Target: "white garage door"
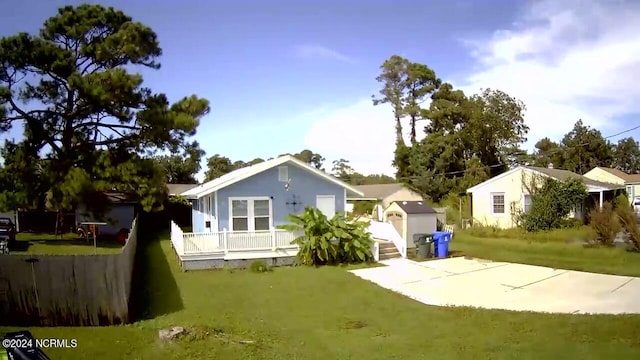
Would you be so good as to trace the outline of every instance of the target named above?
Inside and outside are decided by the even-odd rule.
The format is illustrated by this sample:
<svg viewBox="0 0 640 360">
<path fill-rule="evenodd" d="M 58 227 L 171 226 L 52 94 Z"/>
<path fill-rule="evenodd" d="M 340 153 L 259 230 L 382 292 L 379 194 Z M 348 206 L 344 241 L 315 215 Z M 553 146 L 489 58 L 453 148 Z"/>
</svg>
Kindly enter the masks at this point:
<svg viewBox="0 0 640 360">
<path fill-rule="evenodd" d="M 329 218 L 333 217 L 335 214 L 335 195 L 316 195 L 316 207 L 324 214 Z"/>
</svg>

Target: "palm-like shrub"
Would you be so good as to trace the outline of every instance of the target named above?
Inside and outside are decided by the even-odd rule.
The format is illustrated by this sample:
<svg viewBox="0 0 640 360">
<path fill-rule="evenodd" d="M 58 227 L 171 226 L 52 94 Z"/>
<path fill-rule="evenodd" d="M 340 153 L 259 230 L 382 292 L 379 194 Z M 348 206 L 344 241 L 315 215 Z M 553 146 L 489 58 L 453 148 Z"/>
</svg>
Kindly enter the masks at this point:
<svg viewBox="0 0 640 360">
<path fill-rule="evenodd" d="M 307 207 L 302 214 L 291 214 L 287 216 L 288 224 L 279 226 L 279 228 L 301 234 L 291 242 L 300 247 L 297 257 L 298 264 L 311 265 L 326 265 L 330 264 L 368 262 L 373 259 L 371 248 L 373 240 L 366 230 L 366 224 L 353 221 L 343 213 L 336 214 L 333 218 L 329 219 L 319 210 L 313 207 Z"/>
</svg>

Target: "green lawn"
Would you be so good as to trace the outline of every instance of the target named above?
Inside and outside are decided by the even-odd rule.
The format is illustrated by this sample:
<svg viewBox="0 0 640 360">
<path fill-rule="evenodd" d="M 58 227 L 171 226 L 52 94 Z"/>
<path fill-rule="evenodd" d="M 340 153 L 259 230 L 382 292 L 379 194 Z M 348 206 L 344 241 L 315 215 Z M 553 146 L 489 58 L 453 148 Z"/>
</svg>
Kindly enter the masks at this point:
<svg viewBox="0 0 640 360">
<path fill-rule="evenodd" d="M 86 241 L 86 239 L 80 237 L 76 234 L 72 233 L 60 235 L 33 233 L 18 233 L 16 237 L 17 243 L 15 249 L 12 249 L 11 253 L 16 254 L 95 254 L 93 240 Z M 96 248 L 98 254 L 119 253 L 123 247 L 112 239 L 104 240 L 98 239 Z"/>
<path fill-rule="evenodd" d="M 531 234 L 526 236 L 514 231 L 503 231 L 492 235 L 475 232 L 459 232 L 454 234 L 454 238 L 450 244 L 450 250 L 457 255 L 465 255 L 485 259 L 545 266 L 556 268 L 602 273 L 635 276 L 640 276 L 640 254 L 631 252 L 619 248 L 587 247 L 571 240 L 588 239 L 588 229 L 583 228 L 569 231 L 556 231 L 547 233 Z"/>
<path fill-rule="evenodd" d="M 243 271 L 208 271 L 180 272 L 167 240 L 149 242 L 141 251 L 139 274 L 134 284 L 135 308 L 144 310 L 134 325 L 97 328 L 32 328 L 32 332 L 38 337 L 73 338 L 78 340 L 78 349 L 47 349 L 52 359 L 315 359 L 581 359 L 640 359 L 640 338 L 636 335 L 640 324 L 640 316 L 547 315 L 461 308 L 442 308 L 423 305 L 357 278 L 340 267 L 308 268 L 278 268 L 271 272 L 259 274 Z M 173 325 L 197 327 L 196 333 L 174 344 L 162 344 L 157 339 L 158 330 Z M 250 344 L 241 344 L 242 340 L 254 341 Z"/>
</svg>

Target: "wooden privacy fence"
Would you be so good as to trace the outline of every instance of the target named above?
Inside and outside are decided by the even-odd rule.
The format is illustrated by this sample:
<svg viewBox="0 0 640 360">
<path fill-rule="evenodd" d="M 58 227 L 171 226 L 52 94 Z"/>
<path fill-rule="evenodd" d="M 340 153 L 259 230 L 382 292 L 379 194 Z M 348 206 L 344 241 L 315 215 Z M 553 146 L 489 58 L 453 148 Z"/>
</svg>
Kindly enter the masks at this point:
<svg viewBox="0 0 640 360">
<path fill-rule="evenodd" d="M 74 255 L 0 255 L 0 325 L 23 326 L 93 326 L 129 323 L 129 300 L 131 292 L 132 273 L 137 246 L 137 218 L 132 221 L 129 237 L 121 252 L 116 254 Z"/>
</svg>

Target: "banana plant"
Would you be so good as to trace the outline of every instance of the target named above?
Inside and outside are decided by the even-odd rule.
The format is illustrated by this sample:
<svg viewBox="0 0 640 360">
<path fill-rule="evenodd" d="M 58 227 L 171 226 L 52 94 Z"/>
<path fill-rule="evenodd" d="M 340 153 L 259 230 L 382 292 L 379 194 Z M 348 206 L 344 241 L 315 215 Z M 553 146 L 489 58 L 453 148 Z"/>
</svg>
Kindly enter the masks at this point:
<svg viewBox="0 0 640 360">
<path fill-rule="evenodd" d="M 329 220 L 319 209 L 312 207 L 308 207 L 300 214 L 289 214 L 286 219 L 291 223 L 279 226 L 278 228 L 300 234 L 291 243 L 299 246 L 297 258 L 297 263 L 311 266 L 343 263 L 367 262 L 374 260 L 371 250 L 372 240 L 370 235 L 366 230 L 366 224 L 354 221 L 344 213 L 338 213 Z"/>
</svg>

